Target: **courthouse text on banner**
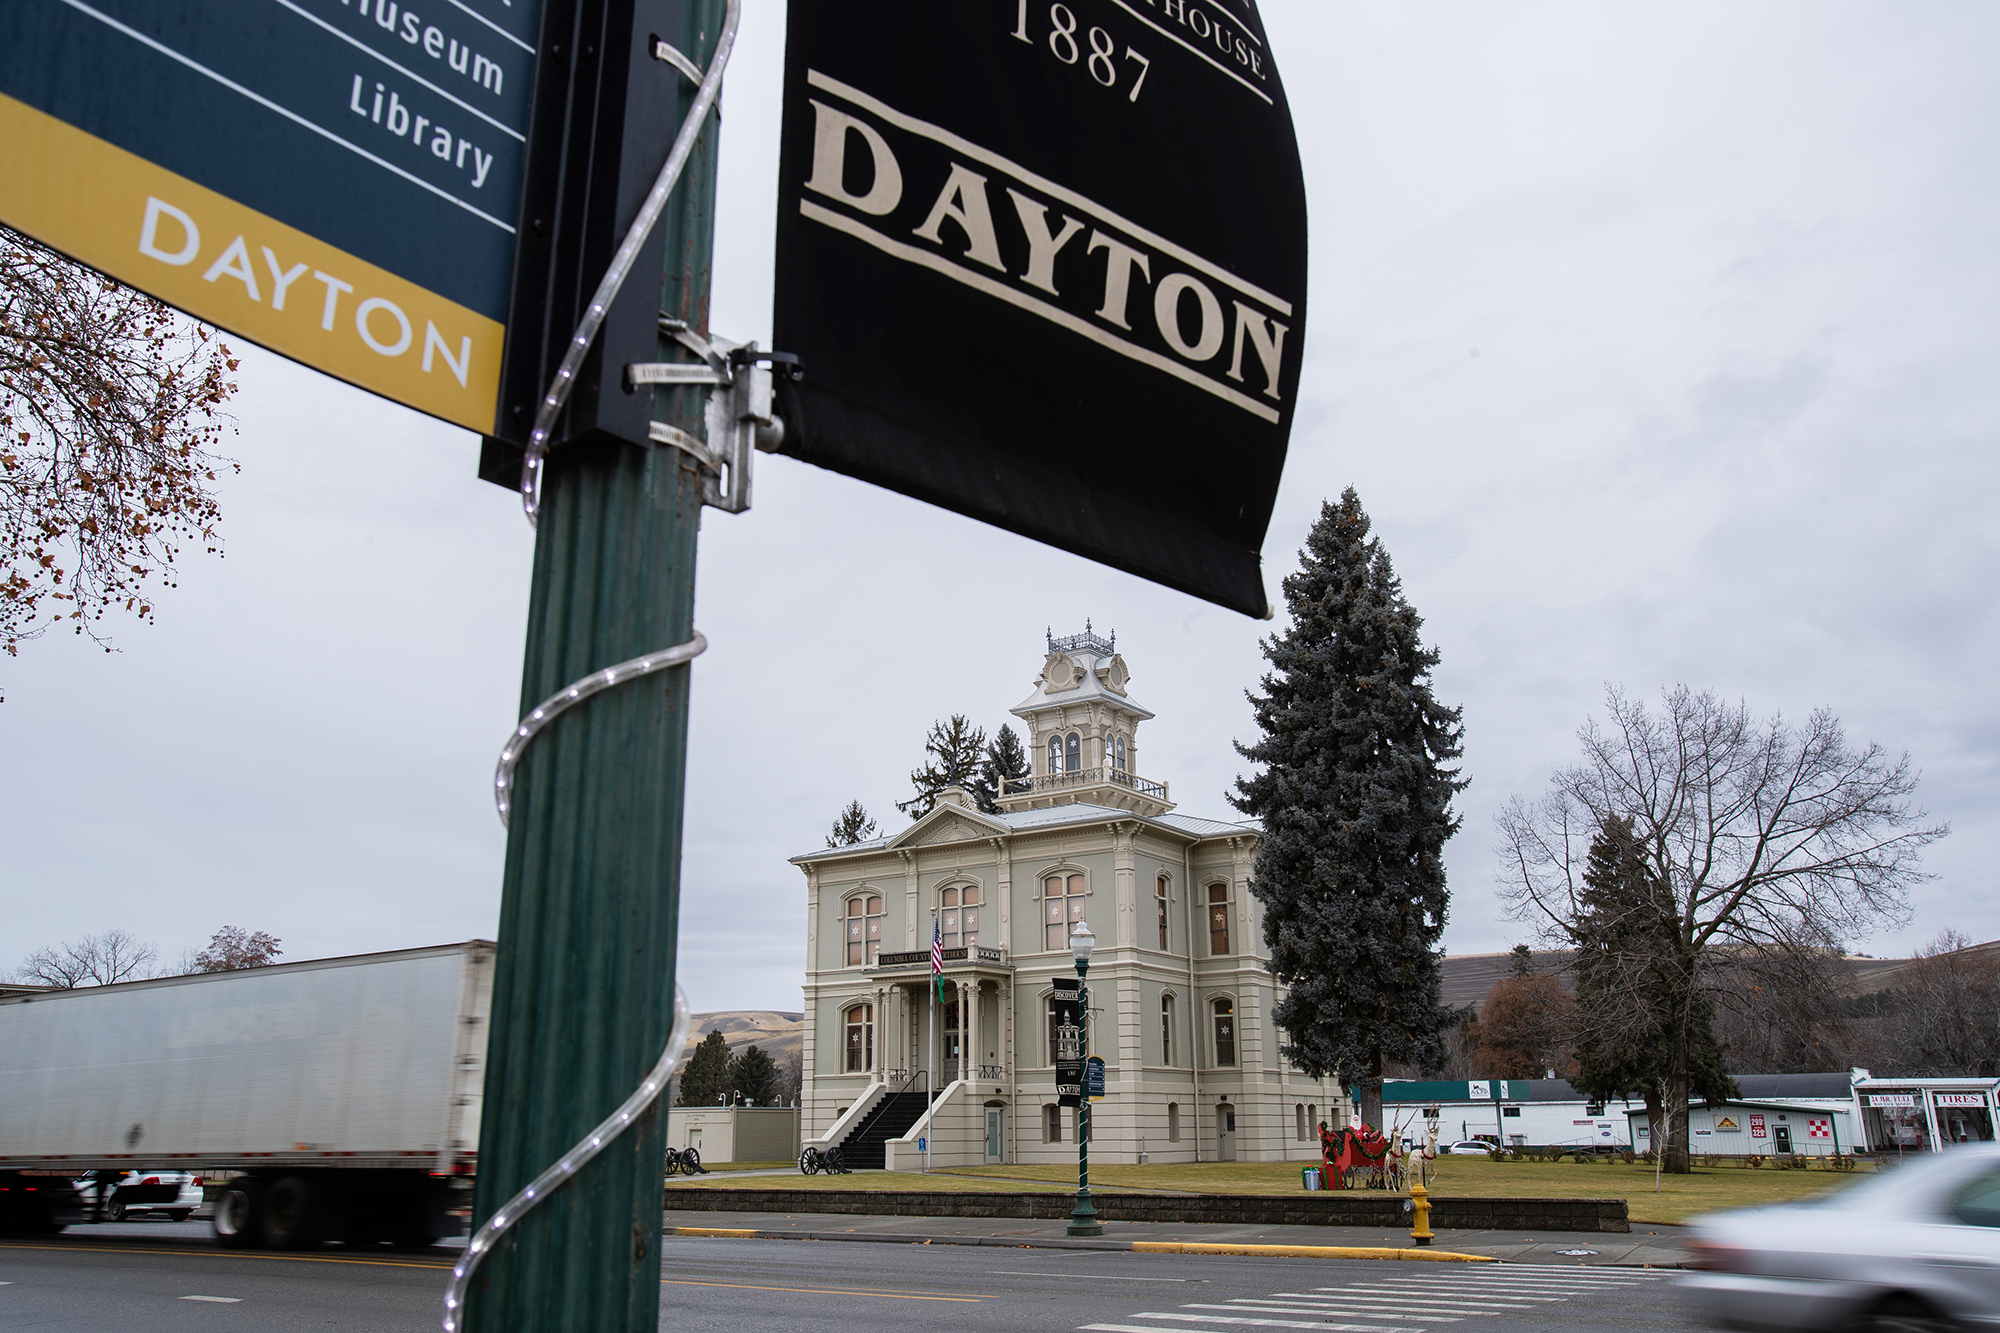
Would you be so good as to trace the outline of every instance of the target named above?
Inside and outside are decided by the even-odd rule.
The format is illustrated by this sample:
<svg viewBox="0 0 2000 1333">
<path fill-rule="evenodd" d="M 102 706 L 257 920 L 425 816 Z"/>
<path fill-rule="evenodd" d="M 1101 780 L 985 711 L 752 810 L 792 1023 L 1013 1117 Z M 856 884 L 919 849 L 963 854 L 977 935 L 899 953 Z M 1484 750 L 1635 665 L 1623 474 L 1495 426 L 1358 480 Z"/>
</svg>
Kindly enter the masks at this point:
<svg viewBox="0 0 2000 1333">
<path fill-rule="evenodd" d="M 17 0 L 0 7 L 0 221 L 217 326 L 416 409 L 480 431 L 493 425 L 536 35 L 538 0 Z"/>
<path fill-rule="evenodd" d="M 923 0 L 795 0 L 790 6 L 779 200 L 775 343 L 803 358 L 806 380 L 787 388 L 787 453 L 1048 542 L 1253 615 L 1268 613 L 1259 555 L 1284 460 L 1299 380 L 1305 319 L 1306 225 L 1302 175 L 1283 89 L 1251 0 L 1089 0 L 939 5 Z"/>
</svg>

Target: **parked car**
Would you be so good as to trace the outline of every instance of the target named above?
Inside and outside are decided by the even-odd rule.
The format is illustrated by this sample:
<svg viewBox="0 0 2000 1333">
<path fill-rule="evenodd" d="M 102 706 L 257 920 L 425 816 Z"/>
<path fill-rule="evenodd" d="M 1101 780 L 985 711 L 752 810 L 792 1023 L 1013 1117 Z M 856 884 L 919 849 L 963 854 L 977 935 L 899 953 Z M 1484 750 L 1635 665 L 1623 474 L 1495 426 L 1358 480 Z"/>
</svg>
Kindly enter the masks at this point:
<svg viewBox="0 0 2000 1333">
<path fill-rule="evenodd" d="M 1485 1140 L 1468 1139 L 1448 1144 L 1445 1150 L 1448 1154 L 1489 1156 L 1496 1146 Z"/>
<path fill-rule="evenodd" d="M 121 1173 L 103 1172 L 84 1176 L 74 1182 L 85 1220 L 114 1222 L 142 1214 L 159 1215 L 176 1222 L 185 1221 L 202 1204 L 203 1192 L 199 1178 L 190 1173 L 170 1171 L 130 1171 Z M 109 1188 L 100 1207 L 99 1194 L 108 1181 Z"/>
<path fill-rule="evenodd" d="M 1873 1333 L 1938 1333 L 2000 1323 L 2000 1143 L 1965 1145 L 1867 1177 L 1847 1188 L 1808 1202 L 1739 1211 L 1695 1219 L 1689 1267 L 1698 1270 L 1681 1280 L 1713 1319 L 1729 1327 L 1781 1330 L 1868 1330 Z"/>
</svg>

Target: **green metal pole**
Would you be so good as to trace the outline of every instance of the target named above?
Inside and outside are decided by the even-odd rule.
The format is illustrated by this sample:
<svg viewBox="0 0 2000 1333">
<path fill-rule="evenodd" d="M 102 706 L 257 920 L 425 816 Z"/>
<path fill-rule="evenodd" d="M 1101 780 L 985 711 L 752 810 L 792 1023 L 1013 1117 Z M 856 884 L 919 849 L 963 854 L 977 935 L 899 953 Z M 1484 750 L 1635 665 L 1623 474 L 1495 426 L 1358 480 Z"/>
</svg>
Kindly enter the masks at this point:
<svg viewBox="0 0 2000 1333">
<path fill-rule="evenodd" d="M 1069 1236 L 1099 1236 L 1103 1229 L 1093 1204 L 1088 1182 L 1088 1149 L 1090 1133 L 1090 1107 L 1088 1065 L 1088 989 L 1083 982 L 1087 975 L 1088 963 L 1079 959 L 1076 964 L 1079 981 L 1079 1055 L 1082 1075 L 1078 1111 L 1078 1149 L 1079 1183 L 1075 1204 L 1067 1229 Z"/>
<path fill-rule="evenodd" d="M 675 973 L 690 668 L 681 667 L 601 693 L 562 716 L 528 747 L 518 768 L 507 847 L 473 1222 L 477 1226 L 621 1103 L 660 1057 L 671 1023 Z M 522 691 L 523 713 L 566 685 L 609 665 L 691 638 L 702 477 L 684 452 L 596 438 L 562 446 L 548 458 L 535 552 Z M 667 1109 L 660 1103 L 506 1235 L 473 1280 L 466 1333 L 657 1333 Z M 661 310 L 703 331 L 708 325 L 718 124 L 710 117 L 663 219 Z M 720 34 L 723 0 L 690 0 L 676 45 L 705 66 Z M 702 436 L 702 389 L 660 390 L 655 417 Z M 692 103 L 692 83 L 682 83 L 681 113 Z M 684 359 L 662 340 L 661 360 Z"/>
</svg>

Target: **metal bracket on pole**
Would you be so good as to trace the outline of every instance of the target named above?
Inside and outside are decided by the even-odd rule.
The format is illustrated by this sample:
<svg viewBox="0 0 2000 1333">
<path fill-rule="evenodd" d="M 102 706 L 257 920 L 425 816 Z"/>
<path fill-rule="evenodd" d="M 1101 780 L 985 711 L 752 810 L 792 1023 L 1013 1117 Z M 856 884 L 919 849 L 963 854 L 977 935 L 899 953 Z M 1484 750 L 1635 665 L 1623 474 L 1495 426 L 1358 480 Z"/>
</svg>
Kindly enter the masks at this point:
<svg viewBox="0 0 2000 1333">
<path fill-rule="evenodd" d="M 722 338 L 704 337 L 676 318 L 662 317 L 659 328 L 701 359 L 694 363 L 636 363 L 625 366 L 625 379 L 630 386 L 704 386 L 711 389 L 705 412 L 707 440 L 702 442 L 675 428 L 656 422 L 650 432 L 653 441 L 679 448 L 695 459 L 709 475 L 704 477 L 704 504 L 731 513 L 745 512 L 751 505 L 752 451 L 774 452 L 784 438 L 784 424 L 772 407 L 772 372 L 779 365 L 795 380 L 802 373 L 795 355 L 759 351 L 755 342 L 739 345 Z"/>
</svg>

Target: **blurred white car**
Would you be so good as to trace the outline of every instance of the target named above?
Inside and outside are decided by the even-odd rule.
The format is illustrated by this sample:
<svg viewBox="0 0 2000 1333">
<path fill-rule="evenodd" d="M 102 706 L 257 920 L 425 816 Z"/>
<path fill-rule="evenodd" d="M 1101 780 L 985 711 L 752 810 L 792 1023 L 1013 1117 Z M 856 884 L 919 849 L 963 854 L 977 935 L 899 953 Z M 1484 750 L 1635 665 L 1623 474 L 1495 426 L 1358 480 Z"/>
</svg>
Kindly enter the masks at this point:
<svg viewBox="0 0 2000 1333">
<path fill-rule="evenodd" d="M 100 1209 L 97 1198 L 102 1185 L 98 1173 L 78 1178 L 75 1185 L 84 1220 L 114 1222 L 142 1214 L 159 1215 L 176 1222 L 185 1221 L 203 1202 L 203 1192 L 199 1179 L 191 1173 L 168 1171 L 132 1171 L 120 1173 L 112 1182 Z"/>
<path fill-rule="evenodd" d="M 2000 1143 L 1968 1145 L 1894 1167 L 1815 1201 L 1747 1210 L 1695 1219 L 1689 1267 L 1699 1271 L 1681 1280 L 1715 1321 L 1732 1328 L 1784 1330 L 1866 1330 L 1870 1333 L 1936 1333 L 1980 1327 L 2000 1328 Z"/>
<path fill-rule="evenodd" d="M 1464 1140 L 1447 1145 L 1445 1151 L 1449 1154 L 1490 1156 L 1495 1146 L 1484 1140 Z"/>
</svg>

